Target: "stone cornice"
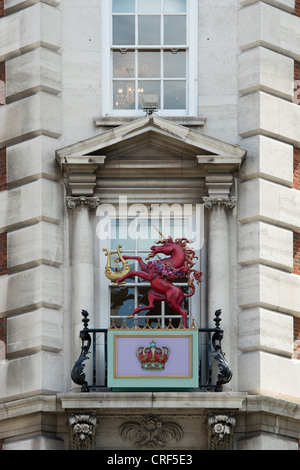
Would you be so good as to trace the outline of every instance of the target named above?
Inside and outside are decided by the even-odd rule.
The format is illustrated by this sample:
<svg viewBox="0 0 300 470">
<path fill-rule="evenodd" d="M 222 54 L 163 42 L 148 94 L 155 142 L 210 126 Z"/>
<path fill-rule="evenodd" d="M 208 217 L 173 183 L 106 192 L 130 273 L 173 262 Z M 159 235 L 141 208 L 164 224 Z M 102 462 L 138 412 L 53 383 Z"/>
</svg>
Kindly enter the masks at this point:
<svg viewBox="0 0 300 470">
<path fill-rule="evenodd" d="M 188 412 L 192 409 L 196 410 L 205 409 L 232 409 L 241 410 L 247 393 L 223 392 L 214 393 L 208 392 L 143 392 L 137 393 L 133 392 L 129 395 L 124 392 L 105 392 L 101 393 L 91 392 L 87 394 L 79 393 L 58 394 L 58 397 L 64 409 L 90 409 L 102 411 L 111 411 L 116 409 L 125 411 L 134 408 L 137 412 L 139 408 L 148 409 L 175 409 L 181 412 Z"/>
</svg>

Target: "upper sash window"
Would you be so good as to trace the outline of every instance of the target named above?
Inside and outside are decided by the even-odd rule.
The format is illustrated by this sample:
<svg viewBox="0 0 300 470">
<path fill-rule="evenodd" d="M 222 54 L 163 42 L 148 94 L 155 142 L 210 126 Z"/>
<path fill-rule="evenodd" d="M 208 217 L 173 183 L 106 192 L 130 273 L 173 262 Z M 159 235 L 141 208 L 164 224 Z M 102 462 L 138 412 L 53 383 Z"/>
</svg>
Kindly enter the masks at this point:
<svg viewBox="0 0 300 470">
<path fill-rule="evenodd" d="M 194 0 L 112 0 L 110 14 L 110 32 L 104 39 L 110 38 L 110 44 L 109 48 L 110 78 L 106 78 L 106 83 L 109 84 L 110 93 L 105 96 L 106 110 L 105 114 L 142 114 L 145 100 L 150 94 L 158 103 L 158 111 L 169 115 L 196 114 L 195 95 L 196 73 L 195 48 L 196 38 L 194 34 L 196 18 L 192 16 L 193 4 L 198 3 Z M 108 72 L 105 66 L 104 75 Z"/>
</svg>

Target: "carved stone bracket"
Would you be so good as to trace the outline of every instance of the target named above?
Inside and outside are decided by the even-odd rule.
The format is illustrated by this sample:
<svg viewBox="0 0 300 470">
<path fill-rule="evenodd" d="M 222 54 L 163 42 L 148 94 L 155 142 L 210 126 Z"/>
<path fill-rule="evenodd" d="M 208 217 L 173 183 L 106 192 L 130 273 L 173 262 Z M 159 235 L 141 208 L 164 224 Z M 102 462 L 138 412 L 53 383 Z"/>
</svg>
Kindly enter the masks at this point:
<svg viewBox="0 0 300 470">
<path fill-rule="evenodd" d="M 208 439 L 208 450 L 232 450 L 232 441 L 236 420 L 234 416 L 234 412 L 231 412 L 227 410 L 223 412 L 221 410 L 217 410 L 214 412 L 210 412 L 207 418 L 208 428 L 209 426 Z"/>
<path fill-rule="evenodd" d="M 163 422 L 158 416 L 144 416 L 140 422 L 126 422 L 120 426 L 120 433 L 123 440 L 131 440 L 136 446 L 143 447 L 163 447 L 168 443 L 175 440 L 177 442 L 182 438 L 183 434 L 181 427 L 177 424 L 173 422 Z"/>
<path fill-rule="evenodd" d="M 71 443 L 71 448 L 74 450 L 93 450 L 95 445 L 95 433 L 97 422 L 97 418 L 95 414 L 91 412 L 87 411 L 81 413 L 79 412 L 72 412 L 69 418 L 68 423 L 70 427 Z"/>
<path fill-rule="evenodd" d="M 66 198 L 66 203 L 68 208 L 70 209 L 74 209 L 77 207 L 82 206 L 86 207 L 90 209 L 94 209 L 98 207 L 100 204 L 100 200 L 99 198 L 91 197 L 79 196 L 81 197 L 70 197 L 70 196 Z"/>
<path fill-rule="evenodd" d="M 225 198 L 221 197 L 203 197 L 204 205 L 204 207 L 208 209 L 212 209 L 214 207 L 219 206 L 223 207 L 227 209 L 233 209 L 236 205 L 236 198 L 232 197 Z"/>
</svg>

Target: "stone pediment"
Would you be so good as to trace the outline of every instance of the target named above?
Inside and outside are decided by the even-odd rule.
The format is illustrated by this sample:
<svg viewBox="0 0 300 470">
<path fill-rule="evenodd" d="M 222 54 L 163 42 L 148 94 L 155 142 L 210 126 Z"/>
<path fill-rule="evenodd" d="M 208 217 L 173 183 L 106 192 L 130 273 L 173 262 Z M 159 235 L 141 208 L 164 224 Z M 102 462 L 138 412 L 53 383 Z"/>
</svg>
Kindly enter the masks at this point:
<svg viewBox="0 0 300 470">
<path fill-rule="evenodd" d="M 138 119 L 56 151 L 56 159 L 62 170 L 65 177 L 69 178 L 69 187 L 71 195 L 93 195 L 91 188 L 96 186 L 96 179 L 102 177 L 135 177 L 144 175 L 153 178 L 159 170 L 159 176 L 180 177 L 204 177 L 209 172 L 227 172 L 234 173 L 240 166 L 246 154 L 246 150 L 236 145 L 232 145 L 206 135 L 202 133 L 153 115 Z M 83 181 L 75 187 L 80 177 Z"/>
</svg>

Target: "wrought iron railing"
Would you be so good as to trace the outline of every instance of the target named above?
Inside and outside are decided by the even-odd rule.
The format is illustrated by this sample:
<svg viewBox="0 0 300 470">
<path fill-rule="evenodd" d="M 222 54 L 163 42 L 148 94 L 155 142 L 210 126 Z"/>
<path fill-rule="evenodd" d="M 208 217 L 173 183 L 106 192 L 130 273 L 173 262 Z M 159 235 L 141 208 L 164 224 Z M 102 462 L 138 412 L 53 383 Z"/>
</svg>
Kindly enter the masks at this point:
<svg viewBox="0 0 300 470">
<path fill-rule="evenodd" d="M 74 383 L 81 386 L 81 391 L 83 392 L 108 390 L 107 383 L 107 335 L 108 329 L 94 328 L 88 328 L 89 319 L 87 310 L 82 310 L 83 322 L 84 327 L 80 332 L 80 337 L 82 342 L 80 355 L 78 359 L 75 363 L 71 373 L 71 377 Z M 221 317 L 221 310 L 216 310 L 214 321 L 216 326 L 213 328 L 198 328 L 199 336 L 199 386 L 196 390 L 222 392 L 224 384 L 230 382 L 232 375 L 232 371 L 226 359 L 221 345 L 224 332 L 220 327 Z M 86 365 L 85 361 L 91 356 L 92 360 L 88 368 L 88 373 L 84 370 Z M 145 326 L 141 327 L 135 326 L 142 330 L 149 329 L 149 331 L 153 330 L 147 322 Z M 119 328 L 114 325 L 110 329 L 129 329 L 125 323 Z M 184 329 L 181 325 L 177 329 Z M 191 329 L 198 329 L 192 326 Z M 170 324 L 169 328 L 173 328 Z"/>
</svg>

